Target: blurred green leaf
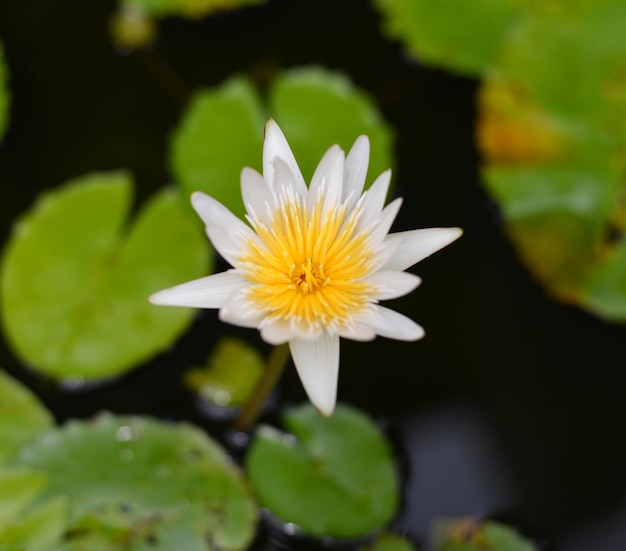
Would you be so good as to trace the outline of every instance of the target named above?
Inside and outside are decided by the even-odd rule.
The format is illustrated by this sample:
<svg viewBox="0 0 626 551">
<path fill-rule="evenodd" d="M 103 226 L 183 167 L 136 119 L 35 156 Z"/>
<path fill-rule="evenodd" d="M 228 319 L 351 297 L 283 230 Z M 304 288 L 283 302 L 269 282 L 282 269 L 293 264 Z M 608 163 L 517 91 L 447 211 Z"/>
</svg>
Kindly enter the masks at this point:
<svg viewBox="0 0 626 551">
<path fill-rule="evenodd" d="M 6 526 L 9 521 L 29 505 L 47 484 L 47 478 L 45 474 L 41 472 L 28 469 L 0 469 L 0 528 Z"/>
<path fill-rule="evenodd" d="M 358 548 L 362 551 L 416 551 L 416 547 L 411 542 L 404 538 L 393 534 L 383 533 L 377 537 L 373 544 Z"/>
<path fill-rule="evenodd" d="M 270 112 L 285 134 L 297 160 L 306 181 L 309 182 L 318 163 L 331 145 L 338 143 L 347 154 L 358 135 L 364 134 L 368 136 L 371 144 L 370 159 L 366 188 L 385 170 L 393 167 L 392 132 L 369 97 L 357 88 L 341 73 L 332 73 L 319 68 L 301 68 L 281 73 L 274 81 L 269 94 Z"/>
<path fill-rule="evenodd" d="M 283 419 L 286 430 L 292 434 L 286 434 L 268 426 L 261 426 L 257 432 L 246 457 L 246 467 L 262 506 L 266 507 L 283 521 L 292 523 L 317 536 L 349 537 L 363 535 L 380 528 L 392 518 L 398 506 L 398 482 L 390 446 L 365 414 L 341 404 L 331 417 L 322 417 L 310 404 L 289 410 Z"/>
<path fill-rule="evenodd" d="M 182 549 L 189 551 L 220 549 L 231 551 L 246 548 L 254 535 L 255 507 L 248 490 L 239 473 L 221 448 L 198 429 L 186 424 L 170 425 L 146 418 L 120 417 L 104 414 L 91 421 L 73 421 L 45 438 L 24 449 L 19 458 L 19 464 L 45 471 L 51 477 L 44 496 L 67 495 L 71 501 L 69 529 L 59 550 L 76 551 L 80 549 L 129 551 Z"/>
<path fill-rule="evenodd" d="M 130 177 L 123 172 L 85 176 L 43 196 L 31 211 L 18 222 L 4 253 L 1 286 L 3 320 L 10 342 L 26 363 L 49 376 L 72 383 L 113 376 L 124 372 L 171 344 L 191 322 L 193 311 L 188 309 L 160 309 L 149 304 L 147 298 L 151 292 L 206 274 L 209 249 L 199 227 L 187 215 L 173 191 L 163 191 L 153 198 L 140 212 L 133 226 L 128 231 L 124 227 L 130 206 L 132 186 Z"/>
<path fill-rule="evenodd" d="M 376 0 L 389 34 L 401 40 L 416 59 L 473 75 L 481 75 L 485 78 L 480 95 L 477 140 L 485 161 L 484 176 L 487 188 L 502 207 L 507 231 L 523 261 L 555 297 L 584 306 L 609 319 L 626 321 L 626 300 L 621 299 L 621 264 L 622 233 L 626 227 L 624 168 L 626 164 L 626 53 L 622 45 L 626 4 L 621 0 L 557 0 L 546 2 L 519 0 L 479 0 L 467 3 L 462 0 Z"/>
<path fill-rule="evenodd" d="M 12 544 L 25 546 L 32 550 L 48 551 L 50 547 L 58 542 L 65 529 L 67 517 L 67 500 L 63 495 L 50 499 L 33 507 L 30 507 L 41 495 L 48 483 L 48 477 L 43 471 L 20 467 L 0 470 L 0 544 Z"/>
<path fill-rule="evenodd" d="M 64 496 L 56 496 L 24 512 L 4 528 L 0 526 L 0 541 L 24 546 L 30 551 L 49 551 L 59 543 L 66 527 L 68 506 L 68 499 Z"/>
<path fill-rule="evenodd" d="M 605 319 L 624 322 L 626 318 L 626 241 L 622 238 L 618 244 L 610 248 L 599 259 L 595 268 L 582 283 L 579 293 L 581 303 L 591 310 L 599 314 Z"/>
<path fill-rule="evenodd" d="M 493 521 L 476 521 L 472 519 L 440 522 L 436 525 L 437 551 L 537 551 L 537 547 L 533 543 L 519 535 L 513 528 Z"/>
<path fill-rule="evenodd" d="M 620 22 L 626 17 L 626 4 L 617 0 L 577 0 L 570 2 L 559 0 L 549 3 L 528 3 L 525 17 L 519 22 L 514 37 L 504 42 L 498 60 L 489 73 L 481 91 L 477 137 L 485 162 L 484 175 L 487 188 L 501 206 L 508 234 L 517 247 L 523 262 L 555 297 L 586 307 L 608 319 L 626 321 L 626 298 L 620 298 L 626 287 L 621 281 L 626 272 L 625 257 L 618 252 L 624 247 L 623 231 L 626 226 L 624 171 L 626 164 L 626 52 L 620 47 L 623 35 Z"/>
<path fill-rule="evenodd" d="M 173 137 L 171 147 L 171 165 L 177 181 L 188 195 L 195 191 L 204 191 L 220 201 L 239 217 L 243 217 L 244 210 L 239 183 L 241 170 L 246 166 L 261 169 L 261 156 L 265 118 L 256 91 L 246 79 L 236 78 L 228 81 L 217 89 L 200 92 L 194 97 Z"/>
<path fill-rule="evenodd" d="M 474 75 L 482 73 L 497 56 L 500 45 L 513 29 L 520 15 L 522 2 L 518 0 L 475 0 L 471 2 L 464 0 L 376 0 L 375 4 L 382 13 L 384 18 L 383 28 L 388 35 L 401 40 L 408 52 L 419 61 L 452 69 L 459 72 Z"/>
<path fill-rule="evenodd" d="M 359 135 L 367 134 L 372 142 L 368 184 L 384 170 L 393 166 L 392 155 L 391 131 L 370 100 L 343 76 L 312 68 L 282 72 L 276 77 L 269 91 L 269 109 L 264 108 L 256 91 L 250 82 L 242 78 L 232 79 L 216 89 L 199 92 L 191 103 L 172 139 L 170 166 L 177 180 L 187 194 L 198 190 L 203 191 L 220 201 L 241 218 L 245 212 L 239 185 L 240 172 L 245 165 L 260 171 L 262 167 L 263 127 L 268 115 L 274 117 L 286 135 L 306 180 L 310 181 L 314 169 L 328 148 L 337 143 L 347 152 Z"/>
<path fill-rule="evenodd" d="M 25 444 L 40 434 L 50 429 L 53 425 L 53 420 L 51 415 L 39 402 L 36 396 L 19 383 L 7 375 L 4 371 L 0 370 L 0 465 L 5 463 Z"/>
<path fill-rule="evenodd" d="M 203 399 L 220 406 L 235 406 L 242 405 L 250 395 L 261 375 L 265 365 L 264 359 L 258 350 L 248 344 L 242 340 L 228 337 L 220 340 L 209 358 L 206 366 L 191 369 L 185 376 L 185 384 Z"/>
<path fill-rule="evenodd" d="M 8 70 L 5 63 L 4 58 L 2 45 L 0 42 L 0 141 L 7 127 L 9 112 L 10 94 L 8 87 Z"/>
</svg>

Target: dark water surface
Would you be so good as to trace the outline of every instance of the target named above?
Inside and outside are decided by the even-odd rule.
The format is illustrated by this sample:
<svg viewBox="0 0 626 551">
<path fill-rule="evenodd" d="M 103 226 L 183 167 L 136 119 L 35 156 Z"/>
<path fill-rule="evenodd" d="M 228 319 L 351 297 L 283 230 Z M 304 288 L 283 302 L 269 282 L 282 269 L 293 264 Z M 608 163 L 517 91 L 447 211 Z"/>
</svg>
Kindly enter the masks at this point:
<svg viewBox="0 0 626 551">
<path fill-rule="evenodd" d="M 462 226 L 466 233 L 459 242 L 413 269 L 425 281 L 417 291 L 393 305 L 426 327 L 427 337 L 419 343 L 403 343 L 381 339 L 369 344 L 343 342 L 339 398 L 391 421 L 405 447 L 410 467 L 405 508 L 398 522 L 404 532 L 422 538 L 434 515 L 488 514 L 512 521 L 529 534 L 566 551 L 626 550 L 626 333 L 623 327 L 609 325 L 578 309 L 553 302 L 521 266 L 503 234 L 497 209 L 480 186 L 480 162 L 474 142 L 475 95 L 479 82 L 418 65 L 404 56 L 400 46 L 382 37 L 377 14 L 364 2 L 275 0 L 259 7 L 195 22 L 173 19 L 163 22 L 153 51 L 123 56 L 115 51 L 108 36 L 107 22 L 116 5 L 111 1 L 1 0 L 0 35 L 11 72 L 12 110 L 9 130 L 0 149 L 0 241 L 6 243 L 13 220 L 31 206 L 38 193 L 89 171 L 129 168 L 137 181 L 137 204 L 172 179 L 167 167 L 167 143 L 184 107 L 185 94 L 196 88 L 215 85 L 236 73 L 246 73 L 262 85 L 279 69 L 314 64 L 342 71 L 371 95 L 397 134 L 396 192 L 405 199 L 395 230 L 433 226 Z M 217 324 L 215 312 L 201 312 L 192 330 L 171 351 L 107 388 L 81 393 L 61 393 L 26 372 L 1 339 L 0 364 L 35 389 L 60 421 L 72 417 L 87 417 L 102 409 L 195 421 L 215 434 L 217 429 L 198 414 L 189 395 L 179 383 L 183 368 L 204 358 L 220 333 L 242 335 L 263 347 L 256 333 Z M 281 396 L 288 403 L 304 399 L 293 369 L 282 381 Z"/>
</svg>

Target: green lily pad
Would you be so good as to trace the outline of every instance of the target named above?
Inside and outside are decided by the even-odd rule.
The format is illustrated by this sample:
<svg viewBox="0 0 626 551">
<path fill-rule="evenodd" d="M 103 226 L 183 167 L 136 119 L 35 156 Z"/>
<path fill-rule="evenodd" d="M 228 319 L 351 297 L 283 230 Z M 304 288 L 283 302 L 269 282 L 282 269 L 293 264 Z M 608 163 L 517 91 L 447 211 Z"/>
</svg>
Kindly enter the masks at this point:
<svg viewBox="0 0 626 551">
<path fill-rule="evenodd" d="M 191 369 L 185 376 L 185 384 L 203 399 L 219 406 L 240 406 L 247 400 L 264 370 L 265 363 L 261 354 L 258 350 L 239 339 L 228 337 L 220 340 L 209 358 L 206 366 Z"/>
<path fill-rule="evenodd" d="M 171 344 L 190 324 L 193 314 L 191 309 L 165 310 L 150 305 L 146 299 L 151 293 L 179 282 L 206 275 L 209 250 L 199 228 L 182 207 L 176 194 L 169 190 L 159 192 L 140 212 L 131 229 L 124 228 L 131 203 L 131 177 L 123 172 L 85 176 L 41 197 L 33 209 L 18 222 L 4 253 L 1 277 L 2 317 L 10 343 L 25 362 L 35 369 L 55 379 L 75 382 L 105 378 L 123 373 Z"/>
<path fill-rule="evenodd" d="M 455 521 L 447 521 L 436 525 L 436 539 L 438 540 L 437 551 L 537 551 L 538 549 L 532 542 L 519 535 L 513 528 L 493 521 L 476 521 L 472 519 Z"/>
<path fill-rule="evenodd" d="M 624 322 L 626 318 L 626 242 L 623 238 L 618 244 L 607 249 L 598 261 L 596 267 L 582 283 L 579 293 L 579 299 L 582 305 L 599 314 L 604 318 L 611 321 Z"/>
<path fill-rule="evenodd" d="M 201 92 L 195 95 L 172 139 L 170 159 L 173 173 L 187 195 L 197 191 L 204 191 L 228 206 L 238 217 L 243 217 L 244 211 L 239 182 L 240 172 L 244 166 L 260 168 L 265 118 L 258 96 L 251 83 L 241 78 L 234 78 L 214 90 Z"/>
<path fill-rule="evenodd" d="M 359 551 L 417 551 L 415 546 L 408 540 L 400 536 L 394 534 L 384 533 L 377 537 L 373 544 L 359 548 Z"/>
<path fill-rule="evenodd" d="M 245 211 L 241 198 L 239 178 L 242 169 L 245 165 L 261 171 L 263 128 L 268 116 L 274 117 L 286 135 L 306 180 L 309 181 L 318 162 L 329 147 L 337 143 L 347 152 L 359 135 L 367 133 L 372 143 L 368 184 L 372 182 L 381 172 L 393 166 L 391 131 L 369 98 L 357 89 L 344 76 L 314 68 L 287 71 L 279 74 L 269 90 L 268 107 L 264 108 L 257 92 L 249 81 L 241 77 L 230 80 L 218 88 L 197 93 L 173 136 L 170 163 L 176 180 L 188 194 L 199 189 L 218 199 L 240 218 Z"/>
<path fill-rule="evenodd" d="M 70 501 L 70 518 L 63 544 L 57 548 L 64 551 L 90 550 L 149 551 L 180 549 L 195 551 L 218 549 L 233 551 L 246 548 L 254 534 L 255 506 L 241 475 L 221 448 L 198 429 L 186 424 L 170 425 L 146 418 L 134 417 L 120 417 L 104 414 L 91 421 L 73 421 L 23 450 L 19 458 L 19 464 L 47 472 L 49 479 L 43 498 L 66 494 Z"/>
<path fill-rule="evenodd" d="M 423 0 L 376 0 L 375 4 L 382 13 L 384 18 L 383 30 L 390 36 L 401 40 L 408 52 L 417 60 L 451 69 L 463 73 L 478 75 L 497 57 L 499 46 L 513 29 L 520 15 L 522 3 L 517 0 L 448 0 L 443 1 Z"/>
<path fill-rule="evenodd" d="M 4 134 L 8 122 L 10 98 L 8 87 L 8 70 L 5 63 L 4 58 L 2 44 L 0 44 L 0 140 Z"/>
<path fill-rule="evenodd" d="M 0 422 L 0 465 L 4 464 L 24 445 L 40 434 L 49 430 L 53 425 L 53 420 L 51 415 L 40 403 L 36 397 L 29 390 L 0 370 Z"/>
<path fill-rule="evenodd" d="M 364 134 L 368 136 L 371 144 L 370 159 L 366 188 L 385 170 L 394 166 L 392 151 L 392 131 L 370 98 L 356 87 L 342 73 L 332 73 L 320 68 L 299 68 L 284 73 L 272 82 L 269 97 L 270 113 L 276 120 L 285 134 L 301 169 L 305 180 L 309 182 L 319 161 L 331 145 L 338 143 L 347 154 L 358 135 Z"/>
<path fill-rule="evenodd" d="M 20 467 L 16 468 L 0 470 L 0 545 L 1 550 L 3 546 L 18 545 L 26 547 L 32 551 L 48 551 L 59 542 L 66 526 L 68 503 L 66 496 L 59 496 L 41 501 L 40 497 L 48 482 L 48 476 L 42 471 Z"/>
<path fill-rule="evenodd" d="M 626 255 L 619 252 L 625 247 L 623 233 L 626 223 L 624 169 L 626 162 L 624 137 L 626 133 L 626 55 L 619 46 L 623 37 L 618 22 L 626 16 L 626 5 L 616 0 L 606 0 L 599 3 L 577 0 L 572 2 L 533 3 L 516 29 L 515 39 L 506 41 L 481 90 L 477 137 L 485 160 L 483 172 L 486 187 L 499 204 L 504 215 L 506 230 L 519 252 L 523 262 L 552 295 L 562 300 L 582 306 L 610 320 L 626 321 L 626 286 L 623 282 L 626 271 Z M 573 89 L 569 84 L 582 74 L 586 76 Z"/>
<path fill-rule="evenodd" d="M 398 506 L 398 480 L 390 447 L 376 427 L 363 413 L 341 404 L 331 417 L 323 417 L 309 404 L 289 411 L 283 419 L 287 434 L 268 426 L 261 426 L 256 433 L 246 459 L 246 467 L 262 506 L 266 507 L 283 521 L 295 524 L 315 536 L 355 537 L 367 534 L 382 527 L 391 520 Z"/>
</svg>

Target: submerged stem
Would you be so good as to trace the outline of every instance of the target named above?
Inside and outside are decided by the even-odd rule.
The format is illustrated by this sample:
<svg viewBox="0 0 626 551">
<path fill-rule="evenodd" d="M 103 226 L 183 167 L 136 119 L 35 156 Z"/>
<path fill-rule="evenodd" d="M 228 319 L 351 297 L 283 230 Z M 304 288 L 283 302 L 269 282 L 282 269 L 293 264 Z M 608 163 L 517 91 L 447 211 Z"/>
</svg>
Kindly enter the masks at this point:
<svg viewBox="0 0 626 551">
<path fill-rule="evenodd" d="M 262 407 L 265 402 L 267 397 L 278 381 L 286 365 L 289 358 L 289 345 L 286 343 L 273 348 L 269 356 L 265 370 L 248 400 L 244 406 L 240 415 L 233 421 L 233 428 L 242 431 L 247 431 L 257 420 Z"/>
</svg>

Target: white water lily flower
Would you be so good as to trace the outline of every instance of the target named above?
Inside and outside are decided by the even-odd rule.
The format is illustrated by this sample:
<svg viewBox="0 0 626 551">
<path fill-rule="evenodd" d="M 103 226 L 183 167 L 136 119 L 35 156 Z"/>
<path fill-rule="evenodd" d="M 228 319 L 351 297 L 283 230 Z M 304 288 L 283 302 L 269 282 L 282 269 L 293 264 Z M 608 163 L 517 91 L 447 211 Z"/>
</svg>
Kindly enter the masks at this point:
<svg viewBox="0 0 626 551">
<path fill-rule="evenodd" d="M 363 190 L 369 159 L 369 142 L 366 136 L 359 137 L 346 158 L 337 144 L 330 148 L 320 161 L 308 189 L 291 150 L 278 124 L 271 120 L 266 124 L 263 157 L 263 176 L 247 167 L 241 173 L 241 190 L 250 226 L 240 220 L 219 202 L 199 191 L 191 196 L 192 205 L 206 225 L 207 235 L 219 253 L 234 267 L 230 270 L 176 286 L 152 295 L 149 300 L 155 304 L 219 309 L 219 318 L 234 325 L 259 328 L 263 340 L 274 345 L 288 342 L 296 369 L 310 400 L 323 414 L 330 415 L 335 408 L 339 360 L 339 337 L 367 341 L 379 335 L 397 340 L 414 341 L 425 335 L 423 329 L 409 318 L 378 304 L 380 300 L 392 299 L 409 293 L 419 285 L 421 279 L 405 270 L 458 238 L 462 234 L 459 228 L 431 228 L 388 234 L 401 203 L 399 198 L 384 206 L 391 175 L 390 169 L 380 175 L 367 192 Z"/>
</svg>

